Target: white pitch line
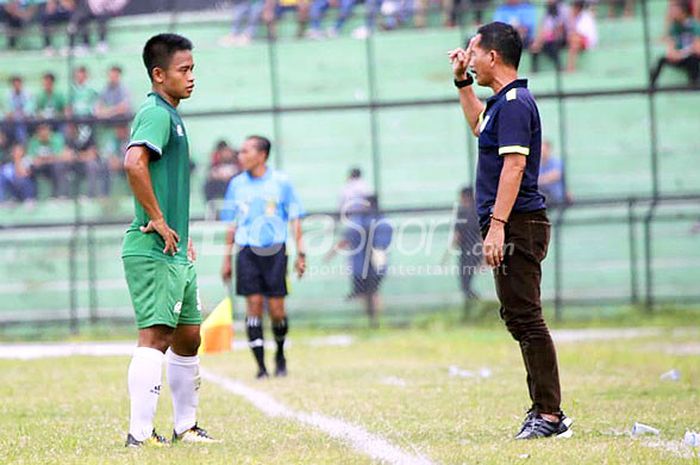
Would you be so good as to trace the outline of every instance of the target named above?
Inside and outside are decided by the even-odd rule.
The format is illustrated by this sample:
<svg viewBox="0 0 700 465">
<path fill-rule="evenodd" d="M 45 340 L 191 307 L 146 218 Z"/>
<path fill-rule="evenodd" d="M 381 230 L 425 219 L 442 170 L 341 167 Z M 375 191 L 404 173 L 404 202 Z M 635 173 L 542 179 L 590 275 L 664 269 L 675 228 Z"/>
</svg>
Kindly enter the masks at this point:
<svg viewBox="0 0 700 465">
<path fill-rule="evenodd" d="M 203 370 L 201 374 L 203 379 L 215 384 L 232 393 L 242 397 L 268 416 L 291 419 L 303 424 L 319 429 L 335 439 L 348 443 L 351 447 L 373 459 L 378 460 L 384 463 L 399 465 L 430 465 L 434 463 L 424 456 L 407 453 L 378 435 L 369 432 L 362 428 L 339 419 L 323 415 L 316 412 L 309 413 L 293 410 L 277 401 L 272 396 L 251 388 L 240 382 Z"/>
</svg>

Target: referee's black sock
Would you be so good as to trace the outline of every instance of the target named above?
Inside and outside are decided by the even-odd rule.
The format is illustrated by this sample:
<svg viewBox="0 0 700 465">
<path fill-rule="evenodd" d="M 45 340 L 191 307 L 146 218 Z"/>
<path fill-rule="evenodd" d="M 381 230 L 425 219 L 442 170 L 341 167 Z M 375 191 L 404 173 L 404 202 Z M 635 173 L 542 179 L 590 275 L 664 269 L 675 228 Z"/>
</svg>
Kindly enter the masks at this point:
<svg viewBox="0 0 700 465">
<path fill-rule="evenodd" d="M 286 336 L 288 332 L 288 320 L 286 316 L 282 319 L 277 321 L 272 321 L 272 329 L 277 346 L 277 352 L 276 359 L 279 360 L 284 358 L 284 347 Z"/>
<path fill-rule="evenodd" d="M 262 320 L 260 317 L 248 316 L 246 319 L 246 329 L 249 341 L 249 346 L 253 353 L 258 365 L 258 367 L 261 372 L 266 370 L 264 358 L 264 342 Z"/>
</svg>

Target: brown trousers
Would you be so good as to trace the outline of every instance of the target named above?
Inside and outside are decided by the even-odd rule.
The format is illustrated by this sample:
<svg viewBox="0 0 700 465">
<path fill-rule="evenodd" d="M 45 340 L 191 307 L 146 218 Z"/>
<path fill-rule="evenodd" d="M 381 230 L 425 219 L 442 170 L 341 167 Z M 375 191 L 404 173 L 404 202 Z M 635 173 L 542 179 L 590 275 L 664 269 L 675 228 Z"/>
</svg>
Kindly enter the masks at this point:
<svg viewBox="0 0 700 465">
<path fill-rule="evenodd" d="M 561 396 L 556 351 L 547 326 L 543 317 L 540 297 L 541 271 L 541 262 L 547 254 L 551 226 L 548 220 L 545 210 L 527 213 L 512 213 L 505 229 L 505 251 L 503 264 L 494 270 L 497 295 L 501 305 L 500 314 L 513 338 L 519 343 L 527 374 L 527 383 L 533 409 L 545 413 L 559 413 Z"/>
</svg>

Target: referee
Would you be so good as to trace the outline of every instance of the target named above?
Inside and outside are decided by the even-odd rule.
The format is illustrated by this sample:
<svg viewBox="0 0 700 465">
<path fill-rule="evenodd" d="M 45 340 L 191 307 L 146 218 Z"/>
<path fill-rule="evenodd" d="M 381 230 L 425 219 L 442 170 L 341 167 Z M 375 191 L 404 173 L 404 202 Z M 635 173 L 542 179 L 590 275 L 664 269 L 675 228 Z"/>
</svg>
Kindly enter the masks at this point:
<svg viewBox="0 0 700 465">
<path fill-rule="evenodd" d="M 484 255 L 488 264 L 493 267 L 497 294 L 501 305 L 500 313 L 510 333 L 519 344 L 527 373 L 527 382 L 532 405 L 515 439 L 530 439 L 552 436 L 571 436 L 571 421 L 560 409 L 560 385 L 555 347 L 543 317 L 540 298 L 541 262 L 546 256 L 550 233 L 550 224 L 546 215 L 544 198 L 538 191 L 538 177 L 541 147 L 541 124 L 537 105 L 527 86 L 527 80 L 518 78 L 517 71 L 522 51 L 522 43 L 518 33 L 512 26 L 499 22 L 494 22 L 481 27 L 466 49 L 455 49 L 449 54 L 463 112 L 472 130 L 479 140 L 479 151 L 476 184 L 477 213 L 484 241 Z M 476 96 L 471 86 L 475 79 L 480 86 L 492 88 L 494 94 L 484 104 Z M 466 71 L 469 66 L 475 78 Z"/>
<path fill-rule="evenodd" d="M 226 249 L 222 270 L 222 279 L 228 283 L 232 275 L 231 262 L 234 244 L 238 250 L 236 258 L 236 291 L 238 295 L 245 296 L 247 305 L 246 328 L 250 346 L 258 366 L 257 378 L 268 378 L 265 362 L 262 320 L 264 303 L 266 299 L 274 337 L 277 344 L 275 376 L 286 376 L 287 372 L 284 346 L 288 324 L 283 301 L 287 293 L 287 256 L 286 247 L 288 224 L 292 227 L 296 243 L 297 256 L 294 265 L 297 275 L 301 278 L 305 270 L 305 258 L 300 219 L 305 214 L 295 190 L 286 175 L 267 166 L 267 162 L 271 149 L 271 142 L 263 136 L 250 136 L 242 145 L 238 158 L 244 172 L 232 179 L 227 189 L 221 219 L 231 223 L 226 242 Z"/>
</svg>

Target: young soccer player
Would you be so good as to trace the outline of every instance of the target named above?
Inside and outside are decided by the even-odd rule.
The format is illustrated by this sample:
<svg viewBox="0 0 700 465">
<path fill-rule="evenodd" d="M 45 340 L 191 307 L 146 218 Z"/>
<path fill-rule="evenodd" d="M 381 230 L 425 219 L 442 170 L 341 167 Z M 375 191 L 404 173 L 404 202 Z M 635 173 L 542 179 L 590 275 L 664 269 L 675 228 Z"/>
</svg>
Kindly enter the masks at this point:
<svg viewBox="0 0 700 465">
<path fill-rule="evenodd" d="M 246 327 L 250 346 L 258 366 L 257 378 L 267 378 L 268 374 L 265 363 L 263 329 L 262 325 L 263 307 L 266 299 L 274 337 L 277 344 L 275 376 L 286 376 L 287 368 L 284 347 L 288 326 L 283 300 L 287 294 L 287 256 L 285 244 L 287 240 L 287 230 L 290 223 L 296 240 L 297 257 L 294 266 L 299 279 L 303 276 L 306 267 L 301 225 L 301 218 L 304 214 L 303 208 L 293 187 L 286 175 L 267 166 L 271 145 L 267 138 L 260 136 L 251 136 L 243 144 L 239 153 L 239 162 L 244 172 L 232 179 L 227 189 L 221 219 L 232 223 L 226 239 L 226 248 L 222 270 L 222 279 L 228 283 L 232 275 L 231 261 L 234 243 L 239 250 L 236 259 L 236 294 L 245 296 L 247 304 Z"/>
<path fill-rule="evenodd" d="M 197 351 L 200 343 L 201 309 L 194 266 L 195 250 L 188 232 L 190 176 L 188 140 L 184 125 L 176 109 L 180 101 L 190 97 L 194 87 L 192 44 L 188 39 L 174 34 L 160 34 L 148 39 L 143 51 L 143 60 L 153 87 L 135 117 L 124 163 L 124 169 L 135 198 L 135 218 L 125 234 L 122 253 L 125 275 L 135 313 L 138 330 L 138 345 L 134 352 L 128 371 L 128 384 L 131 407 L 129 431 L 126 442 L 126 447 L 137 447 L 147 444 L 162 446 L 169 442 L 157 434 L 152 426 L 161 389 L 162 367 L 165 359 L 167 376 L 172 395 L 174 418 L 173 441 L 194 442 L 216 442 L 197 425 L 196 412 L 200 382 Z"/>
</svg>

